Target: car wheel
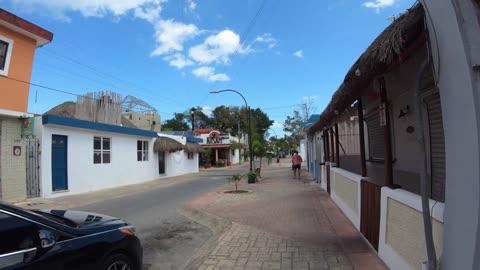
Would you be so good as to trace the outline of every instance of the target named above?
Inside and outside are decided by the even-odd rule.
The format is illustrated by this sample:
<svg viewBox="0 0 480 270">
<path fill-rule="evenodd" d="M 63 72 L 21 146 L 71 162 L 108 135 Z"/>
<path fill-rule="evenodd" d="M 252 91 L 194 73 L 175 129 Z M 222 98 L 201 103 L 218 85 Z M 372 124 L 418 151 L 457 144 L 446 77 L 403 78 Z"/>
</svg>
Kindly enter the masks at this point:
<svg viewBox="0 0 480 270">
<path fill-rule="evenodd" d="M 128 256 L 121 254 L 114 254 L 116 255 L 112 255 L 107 258 L 104 264 L 104 270 L 136 270 L 132 261 Z"/>
</svg>

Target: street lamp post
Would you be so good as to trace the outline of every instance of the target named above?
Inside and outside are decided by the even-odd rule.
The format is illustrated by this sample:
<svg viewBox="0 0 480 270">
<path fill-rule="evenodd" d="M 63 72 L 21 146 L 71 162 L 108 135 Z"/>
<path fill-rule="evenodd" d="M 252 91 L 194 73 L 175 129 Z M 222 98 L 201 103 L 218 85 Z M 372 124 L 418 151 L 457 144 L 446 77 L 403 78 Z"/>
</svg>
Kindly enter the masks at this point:
<svg viewBox="0 0 480 270">
<path fill-rule="evenodd" d="M 252 131 L 251 120 L 250 109 L 244 96 L 239 92 L 235 90 L 229 89 L 224 89 L 226 90 L 212 91 L 209 93 L 214 94 L 219 94 L 223 92 L 233 92 L 241 96 L 245 103 L 245 105 L 247 112 L 247 116 L 249 129 L 248 134 L 249 154 L 249 171 L 252 172 L 253 170 L 253 157 L 252 138 Z M 254 178 L 253 183 L 256 182 Z M 249 184 L 250 182 L 250 176 L 249 178 Z"/>
<path fill-rule="evenodd" d="M 194 132 L 194 116 L 196 109 L 192 107 L 191 110 L 190 114 L 191 113 L 192 129 L 192 136 Z"/>
</svg>

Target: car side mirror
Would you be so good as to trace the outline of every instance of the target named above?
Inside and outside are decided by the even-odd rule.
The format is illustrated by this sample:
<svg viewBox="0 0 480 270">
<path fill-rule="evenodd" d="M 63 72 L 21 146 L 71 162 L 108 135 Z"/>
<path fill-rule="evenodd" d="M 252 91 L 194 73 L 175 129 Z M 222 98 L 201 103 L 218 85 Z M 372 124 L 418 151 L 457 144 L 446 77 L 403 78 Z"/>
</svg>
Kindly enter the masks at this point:
<svg viewBox="0 0 480 270">
<path fill-rule="evenodd" d="M 39 232 L 40 244 L 41 248 L 48 248 L 52 247 L 56 243 L 54 235 L 49 231 L 47 230 L 40 230 Z"/>
</svg>

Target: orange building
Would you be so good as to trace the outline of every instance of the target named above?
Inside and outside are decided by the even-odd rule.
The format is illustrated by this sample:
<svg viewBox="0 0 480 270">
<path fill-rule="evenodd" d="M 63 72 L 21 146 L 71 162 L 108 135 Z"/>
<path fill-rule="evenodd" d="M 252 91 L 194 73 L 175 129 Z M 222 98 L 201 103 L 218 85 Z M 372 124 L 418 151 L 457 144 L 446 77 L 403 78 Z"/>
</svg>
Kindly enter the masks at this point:
<svg viewBox="0 0 480 270">
<path fill-rule="evenodd" d="M 19 112 L 26 112 L 28 104 L 29 86 L 35 49 L 52 41 L 54 34 L 46 30 L 0 8 L 0 109 Z"/>
</svg>

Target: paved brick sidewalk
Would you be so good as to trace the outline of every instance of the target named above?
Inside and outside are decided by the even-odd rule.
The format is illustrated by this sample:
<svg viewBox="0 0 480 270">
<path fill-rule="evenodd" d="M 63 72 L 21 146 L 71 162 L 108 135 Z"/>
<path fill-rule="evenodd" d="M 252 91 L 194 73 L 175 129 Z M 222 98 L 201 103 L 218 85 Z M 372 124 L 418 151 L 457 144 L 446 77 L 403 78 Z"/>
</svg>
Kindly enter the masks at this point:
<svg viewBox="0 0 480 270">
<path fill-rule="evenodd" d="M 288 163 L 278 165 L 274 164 L 262 170 L 263 180 L 253 185 L 244 184 L 239 188 L 250 191 L 245 194 L 226 194 L 221 191 L 213 192 L 191 202 L 192 207 L 232 221 L 233 225 L 219 237 L 212 250 L 207 253 L 194 268 L 203 269 L 289 269 L 293 270 L 338 269 L 387 269 L 372 249 L 325 192 L 321 191 L 317 185 L 312 185 L 306 172 L 302 172 L 302 180 L 292 179 Z"/>
</svg>

